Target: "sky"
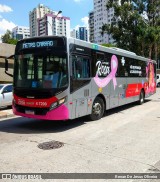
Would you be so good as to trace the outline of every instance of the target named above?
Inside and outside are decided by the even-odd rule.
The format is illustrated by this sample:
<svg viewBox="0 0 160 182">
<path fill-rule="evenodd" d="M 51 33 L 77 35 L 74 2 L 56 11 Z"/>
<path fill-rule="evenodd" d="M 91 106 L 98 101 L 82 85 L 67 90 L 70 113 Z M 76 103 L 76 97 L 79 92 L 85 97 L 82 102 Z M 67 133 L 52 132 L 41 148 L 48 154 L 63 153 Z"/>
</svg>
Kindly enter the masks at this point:
<svg viewBox="0 0 160 182">
<path fill-rule="evenodd" d="M 29 27 L 29 12 L 31 11 L 40 4 L 42 4 L 57 12 L 60 10 L 62 11 L 62 16 L 70 17 L 70 21 L 71 29 L 73 29 L 78 26 L 88 26 L 88 13 L 93 10 L 93 0 L 0 0 L 0 37 L 5 34 L 7 29 L 12 30 L 12 28 L 16 27 L 17 26 L 25 26 Z"/>
</svg>

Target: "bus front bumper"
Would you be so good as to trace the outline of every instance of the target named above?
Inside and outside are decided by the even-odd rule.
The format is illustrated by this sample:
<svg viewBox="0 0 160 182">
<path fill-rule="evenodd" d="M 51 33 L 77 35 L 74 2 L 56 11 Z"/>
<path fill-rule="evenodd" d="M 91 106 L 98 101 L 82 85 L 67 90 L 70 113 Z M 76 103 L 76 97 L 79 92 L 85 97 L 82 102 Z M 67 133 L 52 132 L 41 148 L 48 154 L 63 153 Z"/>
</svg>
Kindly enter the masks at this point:
<svg viewBox="0 0 160 182">
<path fill-rule="evenodd" d="M 38 115 L 34 113 L 34 109 L 33 111 L 26 110 L 25 112 L 19 112 L 14 105 L 13 103 L 12 108 L 13 108 L 13 112 L 15 115 L 31 118 L 45 120 L 68 120 L 69 118 L 69 110 L 66 105 L 63 104 L 57 108 L 52 110 L 50 110 L 44 115 Z"/>
</svg>

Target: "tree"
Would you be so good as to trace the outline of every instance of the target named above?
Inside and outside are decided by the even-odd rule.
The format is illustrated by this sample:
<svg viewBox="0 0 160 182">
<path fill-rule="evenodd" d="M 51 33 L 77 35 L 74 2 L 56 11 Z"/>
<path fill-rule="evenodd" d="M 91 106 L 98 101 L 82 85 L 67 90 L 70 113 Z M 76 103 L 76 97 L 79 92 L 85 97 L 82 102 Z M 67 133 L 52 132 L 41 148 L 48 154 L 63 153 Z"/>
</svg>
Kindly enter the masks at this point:
<svg viewBox="0 0 160 182">
<path fill-rule="evenodd" d="M 107 47 L 115 47 L 115 45 L 111 44 L 101 44 L 102 46 Z"/>
<path fill-rule="evenodd" d="M 10 30 L 7 30 L 5 34 L 2 36 L 1 35 L 2 43 L 14 44 L 15 45 L 18 41 L 19 40 L 13 39 L 11 35 L 12 35 Z"/>
<path fill-rule="evenodd" d="M 148 43 L 149 49 L 149 57 L 153 57 L 156 61 L 158 57 L 158 55 L 160 52 L 158 53 L 158 48 L 160 45 L 160 1 L 152 0 L 148 0 L 147 7 L 148 22 L 148 26 L 146 32 L 147 32 L 146 41 Z"/>
<path fill-rule="evenodd" d="M 9 30 L 7 30 L 5 34 L 2 36 L 1 37 L 3 43 L 8 43 L 8 41 L 11 37 L 11 31 Z"/>
<path fill-rule="evenodd" d="M 111 34 L 116 43 L 117 47 L 132 51 L 139 55 L 145 56 L 156 59 L 159 53 L 160 39 L 160 1 L 154 0 L 121 0 L 121 4 L 118 0 L 109 0 L 106 6 L 107 9 L 114 8 L 114 16 L 111 24 L 104 24 L 102 27 L 102 36 L 104 32 L 105 33 Z"/>
</svg>

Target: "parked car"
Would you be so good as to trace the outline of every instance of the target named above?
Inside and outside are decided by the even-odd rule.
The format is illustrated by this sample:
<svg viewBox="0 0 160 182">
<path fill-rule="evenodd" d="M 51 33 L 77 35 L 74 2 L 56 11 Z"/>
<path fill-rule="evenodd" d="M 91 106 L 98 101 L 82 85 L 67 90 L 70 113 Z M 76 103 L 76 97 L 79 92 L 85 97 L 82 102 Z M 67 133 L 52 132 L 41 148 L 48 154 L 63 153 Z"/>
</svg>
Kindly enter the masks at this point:
<svg viewBox="0 0 160 182">
<path fill-rule="evenodd" d="M 160 87 L 160 74 L 157 74 L 157 87 Z"/>
<path fill-rule="evenodd" d="M 12 104 L 12 99 L 13 97 L 12 92 L 13 88 L 12 84 L 0 84 L 0 108 L 4 108 L 5 107 L 13 105 Z"/>
</svg>

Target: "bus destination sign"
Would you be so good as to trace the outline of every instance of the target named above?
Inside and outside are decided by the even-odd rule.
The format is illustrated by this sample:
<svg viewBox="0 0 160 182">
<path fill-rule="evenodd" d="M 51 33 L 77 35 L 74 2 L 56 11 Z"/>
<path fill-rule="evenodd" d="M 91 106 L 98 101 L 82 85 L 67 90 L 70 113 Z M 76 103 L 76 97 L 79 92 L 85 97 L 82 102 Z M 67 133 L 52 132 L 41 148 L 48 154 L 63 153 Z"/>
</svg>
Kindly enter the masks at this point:
<svg viewBox="0 0 160 182">
<path fill-rule="evenodd" d="M 34 48 L 48 47 L 52 47 L 56 45 L 56 41 L 48 40 L 47 41 L 43 41 L 31 42 L 27 42 L 22 44 L 23 49 Z"/>
</svg>

